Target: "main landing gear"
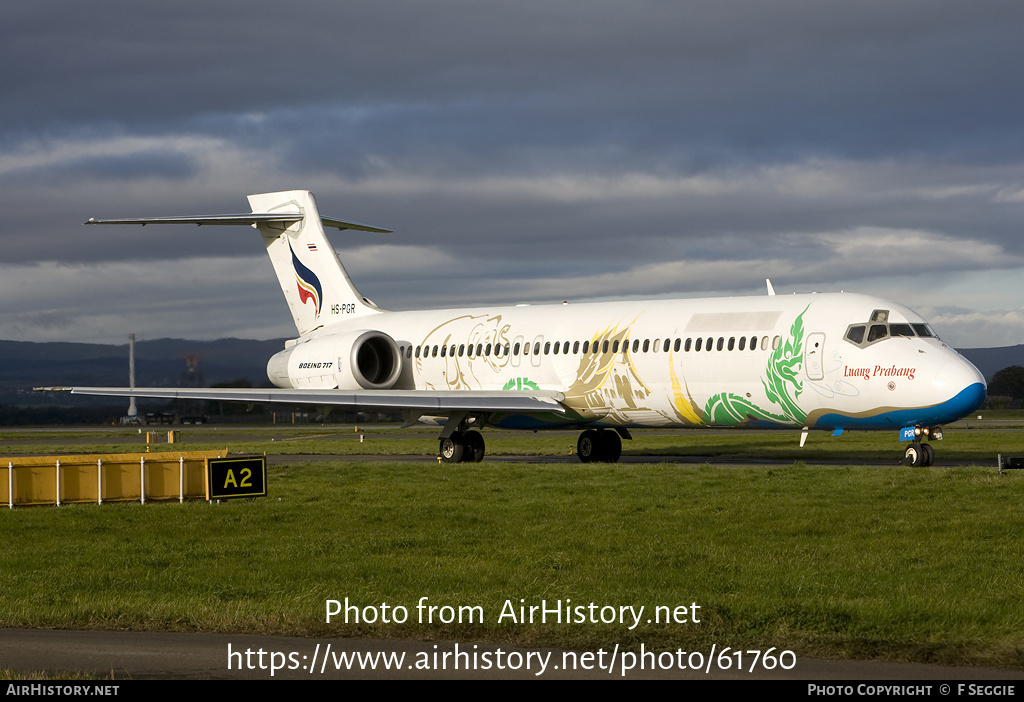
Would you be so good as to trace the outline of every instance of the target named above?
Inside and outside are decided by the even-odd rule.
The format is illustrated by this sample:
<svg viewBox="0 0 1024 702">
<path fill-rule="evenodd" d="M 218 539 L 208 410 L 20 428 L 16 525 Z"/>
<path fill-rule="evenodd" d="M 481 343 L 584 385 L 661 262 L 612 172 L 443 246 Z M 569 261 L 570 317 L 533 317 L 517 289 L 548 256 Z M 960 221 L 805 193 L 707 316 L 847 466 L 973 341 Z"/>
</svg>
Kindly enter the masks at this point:
<svg viewBox="0 0 1024 702">
<path fill-rule="evenodd" d="M 478 430 L 461 428 L 441 437 L 439 443 L 439 459 L 445 463 L 480 462 L 485 456 L 485 446 L 483 437 Z M 589 429 L 581 433 L 577 442 L 577 455 L 582 462 L 599 462 L 614 463 L 620 459 L 622 448 L 622 437 L 618 431 L 602 429 Z M 627 431 L 622 430 L 625 439 L 631 438 Z"/>
<path fill-rule="evenodd" d="M 613 463 L 618 461 L 621 455 L 622 443 L 619 434 L 614 431 L 603 429 L 599 430 L 589 429 L 581 433 L 577 443 L 577 455 L 582 462 L 604 462 Z"/>
<path fill-rule="evenodd" d="M 440 439 L 439 452 L 441 460 L 448 463 L 469 462 L 481 462 L 485 453 L 485 444 L 482 435 L 476 429 L 466 431 L 453 431 L 450 436 Z"/>
</svg>

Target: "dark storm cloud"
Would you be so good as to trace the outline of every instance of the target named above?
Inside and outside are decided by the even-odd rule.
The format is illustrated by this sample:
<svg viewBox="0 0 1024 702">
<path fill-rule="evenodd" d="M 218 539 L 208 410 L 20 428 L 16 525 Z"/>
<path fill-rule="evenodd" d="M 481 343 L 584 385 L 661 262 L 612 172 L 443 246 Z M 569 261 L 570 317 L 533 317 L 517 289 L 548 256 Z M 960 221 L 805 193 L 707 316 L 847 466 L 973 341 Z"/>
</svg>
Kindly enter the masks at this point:
<svg viewBox="0 0 1024 702">
<path fill-rule="evenodd" d="M 260 253 L 249 232 L 81 227 L 84 218 L 245 211 L 247 193 L 296 188 L 315 190 L 323 213 L 396 229 L 383 239 L 332 234 L 359 285 L 381 304 L 402 308 L 463 302 L 754 290 L 773 269 L 806 287 L 900 275 L 926 287 L 957 273 L 1020 266 L 1024 253 L 1018 225 L 1024 212 L 1024 85 L 1018 71 L 1024 57 L 1024 5 L 1010 1 L 728 2 L 365 2 L 78 3 L 42 1 L 0 7 L 0 80 L 6 89 L 0 110 L 0 233 L 8 267 L 54 262 L 46 274 L 55 296 L 38 318 L 76 319 L 56 301 L 64 293 L 88 316 L 87 277 L 68 265 L 131 266 L 168 271 L 162 290 L 175 289 L 174 274 L 204 256 L 218 260 Z M 207 329 L 233 325 L 265 330 L 265 321 L 238 308 L 253 290 L 216 290 L 216 267 L 205 267 Z M 275 287 L 265 271 L 232 284 Z M 26 266 L 7 278 L 36 280 Z M 32 309 L 23 309 L 17 323 L 31 326 Z M 149 292 L 131 291 L 140 308 Z"/>
<path fill-rule="evenodd" d="M 0 113 L 13 132 L 60 131 L 68 122 L 110 122 L 131 129 L 164 128 L 205 115 L 286 112 L 284 123 L 299 110 L 312 124 L 296 137 L 300 154 L 304 135 L 329 135 L 334 127 L 353 128 L 368 144 L 432 145 L 513 157 L 525 143 L 551 149 L 612 142 L 638 158 L 663 151 L 666 141 L 692 145 L 712 158 L 722 151 L 773 158 L 818 151 L 860 157 L 911 149 L 992 150 L 1005 155 L 1008 134 L 1021 149 L 1018 30 L 1024 11 L 1014 2 L 936 2 L 840 2 L 542 3 L 399 2 L 297 3 L 286 11 L 277 3 L 248 2 L 151 4 L 45 2 L 4 10 L 6 34 L 0 78 L 10 91 Z M 338 119 L 338 107 L 363 114 L 362 124 Z M 308 151 L 323 154 L 323 139 L 313 140 Z"/>
<path fill-rule="evenodd" d="M 154 149 L 120 155 L 96 155 L 71 158 L 54 163 L 23 168 L 6 178 L 0 176 L 0 187 L 12 185 L 11 180 L 16 180 L 18 187 L 65 186 L 76 184 L 86 178 L 97 178 L 114 182 L 136 180 L 140 178 L 154 178 L 178 180 L 187 178 L 196 174 L 197 166 L 190 156 L 161 149 Z"/>
</svg>

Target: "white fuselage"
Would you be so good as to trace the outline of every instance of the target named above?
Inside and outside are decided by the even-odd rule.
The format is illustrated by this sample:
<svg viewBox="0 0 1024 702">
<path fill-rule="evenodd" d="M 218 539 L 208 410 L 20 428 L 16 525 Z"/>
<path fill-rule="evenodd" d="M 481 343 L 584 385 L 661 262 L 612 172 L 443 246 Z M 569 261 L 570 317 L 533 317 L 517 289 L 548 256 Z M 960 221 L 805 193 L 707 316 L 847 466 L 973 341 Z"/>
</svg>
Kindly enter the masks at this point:
<svg viewBox="0 0 1024 702">
<path fill-rule="evenodd" d="M 974 410 L 985 397 L 984 377 L 968 361 L 932 334 L 924 319 L 906 307 L 872 296 L 839 293 L 478 308 L 377 313 L 345 321 L 343 317 L 300 339 L 270 360 L 268 375 L 278 387 L 352 389 L 350 341 L 364 331 L 380 332 L 396 342 L 402 365 L 393 389 L 440 391 L 552 390 L 564 393 L 565 416 L 494 416 L 489 423 L 522 428 L 598 424 L 621 426 L 804 426 L 821 429 L 877 429 L 948 423 Z"/>
</svg>

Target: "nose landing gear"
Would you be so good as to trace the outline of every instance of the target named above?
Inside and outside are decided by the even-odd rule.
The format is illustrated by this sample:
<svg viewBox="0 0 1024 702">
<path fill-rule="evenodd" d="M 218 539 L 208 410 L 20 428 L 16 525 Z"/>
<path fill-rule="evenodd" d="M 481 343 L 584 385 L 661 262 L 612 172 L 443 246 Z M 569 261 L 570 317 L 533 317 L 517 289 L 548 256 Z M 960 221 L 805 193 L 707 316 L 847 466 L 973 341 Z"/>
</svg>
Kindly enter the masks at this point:
<svg viewBox="0 0 1024 702">
<path fill-rule="evenodd" d="M 901 431 L 901 440 L 910 439 L 911 443 L 905 449 L 902 464 L 906 466 L 927 467 L 933 465 L 935 456 L 935 449 L 923 440 L 930 438 L 941 441 L 942 437 L 941 427 L 907 427 Z"/>
<path fill-rule="evenodd" d="M 925 467 L 931 466 L 934 461 L 935 452 L 933 447 L 927 443 L 922 443 L 918 441 L 914 441 L 905 449 L 904 456 L 902 463 L 906 466 Z"/>
</svg>

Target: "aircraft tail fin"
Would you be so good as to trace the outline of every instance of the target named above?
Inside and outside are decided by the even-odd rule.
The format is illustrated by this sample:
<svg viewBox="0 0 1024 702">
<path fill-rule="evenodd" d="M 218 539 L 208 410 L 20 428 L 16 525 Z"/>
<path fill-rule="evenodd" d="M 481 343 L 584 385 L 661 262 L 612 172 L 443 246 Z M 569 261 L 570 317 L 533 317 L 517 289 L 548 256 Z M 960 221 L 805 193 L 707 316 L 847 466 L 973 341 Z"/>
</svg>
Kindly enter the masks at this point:
<svg viewBox="0 0 1024 702">
<path fill-rule="evenodd" d="M 252 195 L 248 197 L 253 213 L 280 214 L 299 214 L 300 218 L 289 221 L 260 221 L 253 223 L 261 234 L 300 336 L 308 334 L 328 322 L 379 313 L 380 309 L 356 289 L 324 232 L 324 224 L 342 229 L 356 229 L 383 233 L 388 230 L 327 218 L 320 217 L 313 194 L 307 191 L 287 191 Z"/>
<path fill-rule="evenodd" d="M 310 333 L 329 322 L 373 314 L 381 311 L 374 303 L 360 294 L 353 284 L 324 232 L 324 226 L 389 234 L 391 230 L 320 216 L 314 197 L 309 191 L 296 190 L 272 193 L 255 194 L 248 197 L 252 210 L 252 214 L 241 214 L 90 220 L 85 224 L 140 224 L 189 223 L 199 225 L 251 225 L 260 231 L 300 336 Z"/>
</svg>

